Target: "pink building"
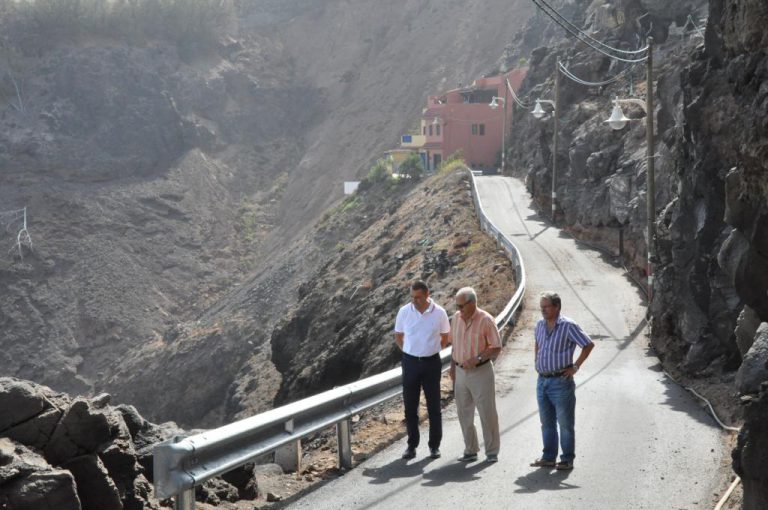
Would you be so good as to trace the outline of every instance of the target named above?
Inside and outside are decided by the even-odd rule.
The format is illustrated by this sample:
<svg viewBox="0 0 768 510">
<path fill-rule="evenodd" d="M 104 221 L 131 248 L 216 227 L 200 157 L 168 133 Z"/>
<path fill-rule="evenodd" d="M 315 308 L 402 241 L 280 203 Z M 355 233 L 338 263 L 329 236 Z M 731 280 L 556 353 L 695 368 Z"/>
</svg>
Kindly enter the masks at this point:
<svg viewBox="0 0 768 510">
<path fill-rule="evenodd" d="M 480 168 L 495 168 L 499 166 L 502 143 L 503 118 L 505 113 L 504 102 L 498 101 L 499 107 L 493 110 L 489 105 L 494 97 L 504 98 L 506 105 L 506 135 L 508 140 L 513 112 L 513 100 L 506 84 L 507 79 L 513 91 L 517 92 L 527 72 L 527 68 L 520 68 L 504 74 L 475 80 L 471 86 L 448 91 L 441 95 L 428 96 L 427 107 L 422 111 L 421 128 L 422 137 L 404 136 L 401 147 L 418 151 L 428 171 L 436 169 L 445 158 L 458 151 L 462 151 L 465 160 L 470 166 Z"/>
</svg>

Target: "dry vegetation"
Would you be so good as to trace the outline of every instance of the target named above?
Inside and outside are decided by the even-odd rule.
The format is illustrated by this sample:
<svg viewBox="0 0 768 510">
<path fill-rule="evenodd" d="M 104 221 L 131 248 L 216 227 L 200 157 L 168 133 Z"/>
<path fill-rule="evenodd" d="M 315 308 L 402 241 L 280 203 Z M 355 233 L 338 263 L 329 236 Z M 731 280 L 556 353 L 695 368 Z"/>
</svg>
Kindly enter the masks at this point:
<svg viewBox="0 0 768 510">
<path fill-rule="evenodd" d="M 5 46 L 14 46 L 26 53 L 44 50 L 66 42 L 76 42 L 94 38 L 138 44 L 154 39 L 173 41 L 181 45 L 202 44 L 213 41 L 224 32 L 232 28 L 235 21 L 234 8 L 230 0 L 0 0 L 0 15 L 4 20 Z"/>
</svg>

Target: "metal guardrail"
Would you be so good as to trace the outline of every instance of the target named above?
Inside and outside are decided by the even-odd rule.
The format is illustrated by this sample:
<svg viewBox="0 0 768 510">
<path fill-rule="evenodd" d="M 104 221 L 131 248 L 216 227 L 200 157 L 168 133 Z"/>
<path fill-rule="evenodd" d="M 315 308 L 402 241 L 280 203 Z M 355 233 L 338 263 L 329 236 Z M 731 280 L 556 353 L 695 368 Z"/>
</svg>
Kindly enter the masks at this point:
<svg viewBox="0 0 768 510">
<path fill-rule="evenodd" d="M 285 445 L 297 442 L 302 438 L 335 425 L 337 429 L 339 464 L 345 468 L 352 468 L 351 433 L 351 417 L 401 394 L 402 374 L 401 368 L 394 369 L 327 391 L 219 428 L 184 438 L 180 437 L 158 444 L 153 451 L 155 494 L 161 498 L 175 497 L 175 510 L 193 510 L 195 503 L 194 487 L 212 478 L 244 465 Z M 477 213 L 482 229 L 497 240 L 507 253 L 515 266 L 516 292 L 495 320 L 500 329 L 510 322 L 522 303 L 526 280 L 522 258 L 514 245 L 486 215 L 476 189 L 474 170 L 472 176 L 472 190 Z M 445 371 L 450 360 L 451 346 L 440 352 Z"/>
</svg>

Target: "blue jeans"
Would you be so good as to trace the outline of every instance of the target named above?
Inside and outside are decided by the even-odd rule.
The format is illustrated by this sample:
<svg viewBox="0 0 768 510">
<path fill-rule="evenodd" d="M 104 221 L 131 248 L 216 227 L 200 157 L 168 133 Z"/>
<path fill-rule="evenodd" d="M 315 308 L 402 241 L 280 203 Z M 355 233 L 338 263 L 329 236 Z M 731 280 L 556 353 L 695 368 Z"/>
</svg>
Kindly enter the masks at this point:
<svg viewBox="0 0 768 510">
<path fill-rule="evenodd" d="M 537 383 L 537 397 L 542 431 L 543 445 L 542 460 L 552 461 L 556 459 L 558 451 L 558 425 L 560 445 L 562 451 L 561 462 L 572 462 L 575 456 L 575 383 L 573 378 L 555 377 L 546 378 L 539 376 Z"/>
</svg>

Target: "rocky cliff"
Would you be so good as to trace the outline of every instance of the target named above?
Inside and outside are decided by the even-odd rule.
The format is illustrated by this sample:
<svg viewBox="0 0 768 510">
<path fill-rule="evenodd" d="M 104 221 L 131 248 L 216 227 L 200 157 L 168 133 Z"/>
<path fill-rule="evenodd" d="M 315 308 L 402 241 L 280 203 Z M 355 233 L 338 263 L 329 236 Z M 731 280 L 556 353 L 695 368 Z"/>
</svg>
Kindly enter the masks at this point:
<svg viewBox="0 0 768 510">
<path fill-rule="evenodd" d="M 757 453 L 768 433 L 763 420 L 766 398 L 760 398 L 761 382 L 768 380 L 765 329 L 768 282 L 766 212 L 768 182 L 766 171 L 766 36 L 762 28 L 768 19 L 765 3 L 720 1 L 680 3 L 623 1 L 606 7 L 611 14 L 598 33 L 600 39 L 618 47 L 633 49 L 645 35 L 653 35 L 657 43 L 654 70 L 656 136 L 655 223 L 656 228 L 655 295 L 651 309 L 653 346 L 668 369 L 711 396 L 719 412 L 728 420 L 739 422 L 740 414 L 733 391 L 746 395 L 745 422 L 733 464 L 745 482 L 744 508 L 765 508 L 768 488 L 764 458 Z M 601 87 L 586 87 L 562 77 L 560 149 L 555 155 L 561 172 L 558 177 L 559 223 L 616 255 L 622 250 L 630 269 L 640 281 L 645 279 L 646 227 L 645 122 L 631 123 L 631 128 L 615 133 L 603 124 L 610 111 L 611 96 L 645 95 L 644 69 L 626 71 L 627 78 Z M 558 57 L 581 79 L 596 82 L 623 71 L 627 65 L 610 60 L 581 45 L 554 42 L 533 52 L 524 90 L 532 98 L 552 96 L 553 72 Z M 524 117 L 513 127 L 522 143 L 512 145 L 511 157 L 542 210 L 550 209 L 552 123 Z M 583 8 L 574 18 L 580 26 L 589 26 L 587 2 L 575 2 Z M 628 109 L 628 117 L 643 117 L 642 110 Z"/>
</svg>

